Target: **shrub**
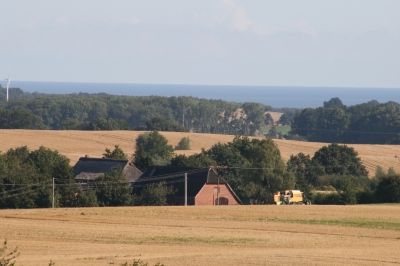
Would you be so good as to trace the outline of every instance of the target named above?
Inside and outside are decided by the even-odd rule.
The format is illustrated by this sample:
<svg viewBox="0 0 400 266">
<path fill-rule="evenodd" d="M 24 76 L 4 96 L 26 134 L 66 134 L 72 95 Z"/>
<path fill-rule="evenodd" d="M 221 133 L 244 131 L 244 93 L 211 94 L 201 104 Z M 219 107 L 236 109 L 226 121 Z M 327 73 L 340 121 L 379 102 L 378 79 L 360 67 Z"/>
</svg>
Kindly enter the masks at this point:
<svg viewBox="0 0 400 266">
<path fill-rule="evenodd" d="M 126 263 L 121 263 L 120 266 L 150 266 L 149 264 L 144 262 L 140 260 L 136 260 L 134 259 L 132 263 L 124 262 Z M 156 263 L 158 264 L 154 264 L 154 266 L 164 266 L 164 264 Z"/>
<path fill-rule="evenodd" d="M 342 204 L 347 205 L 353 204 L 357 204 L 357 192 L 353 183 L 350 177 L 345 177 L 343 181 L 342 191 L 340 194 L 340 200 Z"/>
<path fill-rule="evenodd" d="M 138 205 L 147 206 L 163 206 L 167 205 L 167 197 L 174 194 L 175 192 L 173 188 L 171 187 L 166 186 L 164 182 L 161 182 L 157 184 L 152 183 L 146 186 L 141 192 L 140 196 L 138 200 Z"/>
<path fill-rule="evenodd" d="M 389 175 L 382 178 L 381 178 L 376 190 L 376 196 L 379 202 L 386 203 L 400 203 L 400 175 Z"/>
<path fill-rule="evenodd" d="M 340 194 L 336 193 L 338 192 L 333 192 L 331 193 L 318 193 L 312 196 L 314 205 L 315 204 L 328 205 L 336 205 L 341 204 L 341 199 Z"/>
<path fill-rule="evenodd" d="M 15 265 L 15 261 L 12 261 L 16 258 L 21 254 L 17 251 L 17 247 L 13 250 L 11 252 L 7 252 L 7 240 L 5 240 L 2 247 L 0 247 L 0 266 L 13 266 Z"/>
<path fill-rule="evenodd" d="M 190 141 L 189 137 L 183 137 L 175 148 L 175 150 L 190 150 Z"/>
</svg>

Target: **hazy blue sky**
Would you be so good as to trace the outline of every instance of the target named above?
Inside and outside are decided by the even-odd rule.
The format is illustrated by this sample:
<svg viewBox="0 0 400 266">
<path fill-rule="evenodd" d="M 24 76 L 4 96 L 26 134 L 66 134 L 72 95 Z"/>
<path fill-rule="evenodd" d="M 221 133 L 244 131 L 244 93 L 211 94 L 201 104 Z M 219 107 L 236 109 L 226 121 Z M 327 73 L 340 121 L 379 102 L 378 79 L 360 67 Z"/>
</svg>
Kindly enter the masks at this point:
<svg viewBox="0 0 400 266">
<path fill-rule="evenodd" d="M 144 0 L 140 1 L 130 0 L 107 1 L 103 0 L 25 0 L 0 0 L 0 52 L 1 60 L 0 73 L 5 79 L 9 71 L 13 80 L 41 81 L 98 82 L 178 84 L 294 86 L 385 87 L 400 88 L 400 0 L 290 0 Z"/>
</svg>

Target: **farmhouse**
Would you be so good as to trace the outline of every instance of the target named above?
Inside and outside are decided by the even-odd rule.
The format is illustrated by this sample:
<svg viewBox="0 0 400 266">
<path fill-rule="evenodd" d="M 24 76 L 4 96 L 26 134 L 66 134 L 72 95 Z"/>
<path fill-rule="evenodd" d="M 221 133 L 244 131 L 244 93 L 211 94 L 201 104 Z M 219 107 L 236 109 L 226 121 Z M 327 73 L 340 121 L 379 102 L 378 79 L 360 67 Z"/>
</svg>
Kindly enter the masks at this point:
<svg viewBox="0 0 400 266">
<path fill-rule="evenodd" d="M 223 178 L 218 176 L 214 170 L 207 168 L 177 167 L 157 166 L 149 166 L 136 181 L 131 183 L 135 192 L 140 192 L 147 184 L 165 182 L 166 185 L 171 186 L 176 190 L 175 194 L 166 201 L 170 205 L 184 205 L 185 199 L 185 172 L 187 175 L 187 205 L 235 205 L 242 204 L 239 198 L 234 192 L 227 182 Z"/>
<path fill-rule="evenodd" d="M 122 160 L 99 158 L 95 158 L 81 157 L 74 167 L 73 166 L 73 171 L 76 183 L 80 183 L 83 185 L 88 185 L 92 182 L 98 177 L 103 175 L 108 172 L 110 172 L 112 168 L 119 166 L 123 169 L 123 172 L 128 181 L 129 182 L 133 182 L 143 173 L 129 160 Z"/>
</svg>

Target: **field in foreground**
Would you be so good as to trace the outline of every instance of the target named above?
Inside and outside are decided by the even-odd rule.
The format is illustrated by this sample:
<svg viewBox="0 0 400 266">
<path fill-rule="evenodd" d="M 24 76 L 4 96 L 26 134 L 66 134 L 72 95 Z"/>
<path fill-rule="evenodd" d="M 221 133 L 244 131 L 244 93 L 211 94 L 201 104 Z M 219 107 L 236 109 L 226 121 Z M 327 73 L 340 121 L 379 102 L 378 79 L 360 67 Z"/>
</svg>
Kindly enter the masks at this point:
<svg viewBox="0 0 400 266">
<path fill-rule="evenodd" d="M 31 149 L 37 149 L 42 145 L 51 149 L 57 150 L 71 160 L 71 165 L 75 165 L 79 158 L 86 155 L 99 158 L 102 156 L 106 147 L 113 149 L 115 144 L 119 144 L 126 154 L 131 155 L 134 153 L 136 137 L 143 131 L 48 131 L 26 130 L 0 130 L 0 150 L 4 152 L 11 148 L 23 146 L 27 146 Z M 386 170 L 390 167 L 394 167 L 395 171 L 400 173 L 400 160 L 394 156 L 400 154 L 400 145 L 371 145 L 357 144 L 355 145 L 348 145 L 356 150 L 371 176 L 373 176 L 377 165 L 381 166 Z M 177 151 L 178 154 L 184 154 L 189 155 L 200 152 L 202 148 L 208 149 L 214 144 L 219 142 L 226 143 L 233 140 L 234 136 L 230 135 L 190 133 L 164 132 L 160 132 L 168 139 L 170 145 L 176 146 L 182 137 L 189 137 L 191 141 L 191 150 L 185 151 Z M 274 140 L 278 146 L 282 156 L 285 161 L 289 159 L 291 155 L 295 155 L 301 152 L 308 154 L 312 157 L 316 151 L 327 143 L 306 142 L 285 140 Z"/>
<path fill-rule="evenodd" d="M 274 206 L 225 206 L 193 207 L 129 207 L 107 208 L 45 209 L 19 210 L 0 210 L 0 239 L 8 238 L 9 248 L 17 246 L 22 255 L 17 260 L 17 265 L 48 265 L 51 259 L 58 265 L 118 265 L 123 262 L 139 259 L 154 264 L 158 262 L 168 265 L 280 265 L 285 264 L 308 265 L 400 265 L 400 205 L 338 206 Z"/>
</svg>

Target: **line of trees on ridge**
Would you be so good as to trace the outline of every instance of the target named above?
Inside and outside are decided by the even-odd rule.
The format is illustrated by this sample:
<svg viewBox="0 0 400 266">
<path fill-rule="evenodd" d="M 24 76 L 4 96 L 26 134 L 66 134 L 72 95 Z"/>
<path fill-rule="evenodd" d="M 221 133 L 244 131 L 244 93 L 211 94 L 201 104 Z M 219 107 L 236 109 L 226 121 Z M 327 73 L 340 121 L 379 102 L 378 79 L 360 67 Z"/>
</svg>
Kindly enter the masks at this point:
<svg viewBox="0 0 400 266">
<path fill-rule="evenodd" d="M 17 111 L 23 110 L 33 116 L 39 121 L 35 124 L 37 129 L 70 130 L 151 130 L 174 131 L 189 131 L 203 133 L 254 135 L 259 128 L 267 123 L 266 111 L 284 111 L 288 117 L 293 118 L 301 109 L 289 108 L 280 109 L 257 103 L 245 103 L 241 104 L 227 101 L 202 99 L 191 97 L 132 96 L 118 96 L 101 93 L 97 94 L 89 94 L 85 93 L 61 95 L 24 93 L 21 89 L 12 88 L 10 102 L 7 104 L 1 100 L 5 97 L 5 89 L 0 87 L 0 110 L 4 110 L 3 117 L 13 117 L 17 122 L 10 118 L 0 122 L 0 128 L 32 128 L 31 124 L 24 127 L 23 120 L 19 122 Z"/>
<path fill-rule="evenodd" d="M 245 136 L 236 136 L 230 143 L 217 143 L 207 150 L 203 149 L 200 153 L 189 156 L 174 154 L 174 149 L 158 131 L 141 133 L 136 140 L 136 149 L 131 159 L 139 169 L 144 170 L 151 165 L 157 165 L 195 167 L 213 167 L 227 181 L 244 203 L 262 204 L 266 202 L 267 194 L 284 189 L 300 189 L 308 199 L 317 204 L 344 204 L 394 202 L 400 202 L 400 176 L 390 167 L 387 172 L 378 166 L 374 177 L 370 178 L 357 153 L 354 149 L 345 145 L 331 144 L 320 149 L 311 157 L 302 153 L 292 155 L 286 163 L 281 157 L 278 147 L 271 138 L 261 139 L 251 139 Z M 55 207 L 165 205 L 167 197 L 175 192 L 166 182 L 144 188 L 139 195 L 134 194 L 120 167 L 115 168 L 110 172 L 98 177 L 93 185 L 86 189 L 75 183 L 69 159 L 55 151 L 42 147 L 31 152 L 27 147 L 19 147 L 0 154 L 0 208 L 47 208 L 52 206 L 52 181 L 55 177 Z M 128 157 L 117 144 L 114 150 L 106 149 L 103 156 L 107 158 L 123 159 Z M 329 193 L 315 193 L 320 190 L 329 191 Z M 189 144 L 190 140 L 186 139 L 183 143 Z M 218 168 L 215 166 L 228 166 Z"/>
<path fill-rule="evenodd" d="M 324 107 L 316 108 L 306 108 L 296 115 L 293 120 L 291 134 L 300 136 L 309 141 L 318 142 L 326 142 L 370 144 L 400 144 L 400 104 L 393 102 L 381 104 L 376 101 L 372 101 L 362 104 L 346 107 L 339 98 L 333 98 L 329 101 L 324 103 Z"/>
</svg>

